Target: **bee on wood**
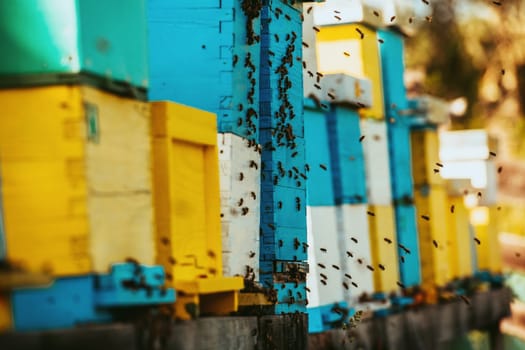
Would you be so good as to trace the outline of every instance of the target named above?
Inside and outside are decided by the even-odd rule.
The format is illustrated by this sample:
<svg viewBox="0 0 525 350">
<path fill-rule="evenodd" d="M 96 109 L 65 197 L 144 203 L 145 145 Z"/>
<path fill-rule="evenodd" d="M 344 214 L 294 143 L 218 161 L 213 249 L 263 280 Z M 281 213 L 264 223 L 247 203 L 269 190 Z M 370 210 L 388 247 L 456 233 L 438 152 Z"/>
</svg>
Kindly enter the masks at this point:
<svg viewBox="0 0 525 350">
<path fill-rule="evenodd" d="M 256 193 L 252 191 L 251 190 L 250 194 L 253 200 L 256 200 Z"/>
<path fill-rule="evenodd" d="M 248 214 L 249 210 L 249 208 L 247 207 L 243 207 L 242 210 L 242 214 L 240 215 L 244 216 Z"/>
<path fill-rule="evenodd" d="M 244 180 L 244 176 L 243 172 L 240 172 L 239 177 L 239 181 L 243 181 Z"/>
<path fill-rule="evenodd" d="M 385 237 L 384 240 L 386 242 L 389 244 L 393 243 L 392 242 L 392 240 L 388 238 Z"/>
<path fill-rule="evenodd" d="M 325 248 L 320 248 L 320 251 L 326 253 L 327 251 L 327 249 Z"/>
<path fill-rule="evenodd" d="M 326 171 L 327 169 L 326 165 L 322 164 L 318 165 L 320 166 L 320 168 Z"/>
<path fill-rule="evenodd" d="M 393 22 L 396 18 L 396 16 L 392 16 L 390 19 L 390 22 Z"/>
<path fill-rule="evenodd" d="M 343 54 L 348 57 L 350 57 L 350 53 L 345 51 L 344 50 Z"/>
<path fill-rule="evenodd" d="M 404 284 L 398 281 L 396 282 L 398 286 L 404 289 L 405 288 Z"/>
<path fill-rule="evenodd" d="M 321 273 L 320 272 L 320 277 L 325 280 L 327 279 L 327 276 L 325 274 Z"/>
<path fill-rule="evenodd" d="M 318 27 L 314 26 L 313 25 L 313 30 L 317 32 L 320 32 L 320 29 Z"/>
<path fill-rule="evenodd" d="M 347 279 L 352 279 L 352 278 L 349 274 L 345 273 L 345 277 L 349 278 Z"/>
<path fill-rule="evenodd" d="M 353 258 L 354 256 L 351 252 L 347 251 L 346 250 L 347 257 L 349 257 Z"/>
<path fill-rule="evenodd" d="M 378 264 L 378 266 L 383 272 L 385 269 L 385 268 L 382 264 Z"/>
<path fill-rule="evenodd" d="M 319 263 L 317 265 L 322 268 L 324 269 L 327 267 L 323 264 Z"/>
<path fill-rule="evenodd" d="M 474 240 L 479 246 L 481 242 L 480 241 L 478 238 L 474 238 Z"/>
<path fill-rule="evenodd" d="M 250 257 L 248 258 L 252 258 L 255 257 L 256 253 L 252 251 L 250 251 L 248 256 Z"/>
<path fill-rule="evenodd" d="M 423 215 L 421 215 L 421 218 L 427 221 L 431 220 L 430 219 L 429 216 Z"/>
<path fill-rule="evenodd" d="M 320 282 L 324 285 L 326 286 L 327 284 L 325 280 L 321 280 Z"/>
<path fill-rule="evenodd" d="M 355 243 L 358 243 L 358 240 L 356 238 L 352 237 L 351 236 L 351 240 Z"/>
<path fill-rule="evenodd" d="M 305 48 L 309 48 L 309 45 L 305 42 L 303 40 L 302 44 Z"/>
<path fill-rule="evenodd" d="M 310 14 L 311 10 L 312 12 L 313 6 L 309 6 L 311 7 L 308 7 L 307 12 L 306 10 L 307 14 Z"/>
<path fill-rule="evenodd" d="M 342 19 L 340 16 L 334 15 L 334 19 L 335 18 L 339 21 L 343 20 Z"/>
<path fill-rule="evenodd" d="M 239 208 L 240 207 L 241 207 L 244 201 L 242 197 L 238 202 L 237 204 Z"/>
<path fill-rule="evenodd" d="M 351 282 L 351 283 L 354 287 L 358 288 L 358 284 L 354 282 Z"/>
<path fill-rule="evenodd" d="M 438 249 L 438 242 L 435 240 L 432 241 L 432 242 L 436 249 L 437 247 Z"/>
<path fill-rule="evenodd" d="M 370 265 L 365 266 L 367 267 L 367 269 L 371 270 L 369 271 L 374 271 L 374 268 Z"/>
<path fill-rule="evenodd" d="M 340 270 L 340 267 L 334 264 L 332 264 L 332 267 L 337 270 Z"/>
<path fill-rule="evenodd" d="M 365 38 L 364 37 L 364 33 L 360 30 L 362 29 L 356 28 L 355 29 L 359 34 L 361 39 Z"/>
<path fill-rule="evenodd" d="M 367 214 L 370 216 L 375 216 L 375 213 L 371 212 L 372 211 L 367 211 Z"/>
</svg>

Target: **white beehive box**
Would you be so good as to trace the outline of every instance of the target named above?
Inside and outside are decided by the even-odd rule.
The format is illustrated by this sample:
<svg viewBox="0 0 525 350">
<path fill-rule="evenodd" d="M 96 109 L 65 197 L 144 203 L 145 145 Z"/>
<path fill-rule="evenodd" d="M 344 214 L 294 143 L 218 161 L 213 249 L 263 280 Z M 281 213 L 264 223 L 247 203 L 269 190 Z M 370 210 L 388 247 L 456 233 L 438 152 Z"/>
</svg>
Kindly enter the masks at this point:
<svg viewBox="0 0 525 350">
<path fill-rule="evenodd" d="M 384 121 L 378 121 L 370 119 L 363 119 L 361 122 L 361 134 L 366 137 L 362 140 L 365 162 L 368 203 L 374 205 L 390 205 L 392 201 L 391 179 L 390 174 L 389 154 L 388 143 L 387 126 Z"/>
<path fill-rule="evenodd" d="M 259 271 L 259 233 L 260 211 L 260 177 L 261 157 L 254 146 L 249 147 L 246 139 L 230 133 L 219 133 L 218 137 L 220 186 L 223 268 L 224 276 L 246 275 L 248 265 L 253 270 L 257 282 Z"/>
</svg>

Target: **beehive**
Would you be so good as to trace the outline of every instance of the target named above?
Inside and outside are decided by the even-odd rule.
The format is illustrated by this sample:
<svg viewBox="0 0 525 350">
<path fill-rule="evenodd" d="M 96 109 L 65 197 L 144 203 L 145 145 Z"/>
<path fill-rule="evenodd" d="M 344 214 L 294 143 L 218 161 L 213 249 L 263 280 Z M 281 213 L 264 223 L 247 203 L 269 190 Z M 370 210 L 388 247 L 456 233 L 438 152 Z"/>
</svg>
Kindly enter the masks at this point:
<svg viewBox="0 0 525 350">
<path fill-rule="evenodd" d="M 0 90 L 0 99 L 4 112 L 0 118 L 0 156 L 2 160 L 2 190 L 8 259 L 15 261 L 31 271 L 52 273 L 56 275 L 73 275 L 91 272 L 106 272 L 111 264 L 131 257 L 147 265 L 154 262 L 154 240 L 151 175 L 151 150 L 149 138 L 150 118 L 148 106 L 144 103 L 116 96 L 87 87 L 73 85 L 9 90 Z"/>
<path fill-rule="evenodd" d="M 261 160 L 257 145 L 252 146 L 247 140 L 230 133 L 219 133 L 218 138 L 220 182 L 222 244 L 223 271 L 225 276 L 244 275 L 251 277 L 252 273 L 255 281 L 258 281 L 260 252 L 259 245 L 260 205 L 260 174 Z"/>
<path fill-rule="evenodd" d="M 156 256 L 157 262 L 165 267 L 167 278 L 178 292 L 182 292 L 176 303 L 176 313 L 179 318 L 188 318 L 192 316 L 191 307 L 198 312 L 224 314 L 237 310 L 238 292 L 244 285 L 241 277 L 223 277 L 220 211 L 220 198 L 216 119 L 214 114 L 182 105 L 169 102 L 152 102 L 151 106 L 152 116 L 153 170 L 157 252 Z"/>
<path fill-rule="evenodd" d="M 371 119 L 363 119 L 361 122 L 361 134 L 366 137 L 362 141 L 364 154 L 366 173 L 367 193 L 368 203 L 375 205 L 379 205 L 383 206 L 392 204 L 392 192 L 390 172 L 389 145 L 388 141 L 387 126 L 385 122 Z"/>
<path fill-rule="evenodd" d="M 475 238 L 480 241 L 475 244 L 477 263 L 477 270 L 483 272 L 489 272 L 495 274 L 501 274 L 502 262 L 500 246 L 498 238 L 499 231 L 498 228 L 498 221 L 499 211 L 497 206 L 489 206 L 487 207 L 477 207 L 472 209 L 470 215 L 470 221 L 474 228 Z"/>
<path fill-rule="evenodd" d="M 433 129 L 425 129 L 423 130 L 413 130 L 411 133 L 411 143 L 413 178 L 415 186 L 430 184 L 433 185 L 444 185 L 444 181 L 439 172 L 433 171 L 435 169 L 439 171 L 440 167 L 436 163 L 440 164 L 439 151 L 439 141 L 437 131 Z"/>
<path fill-rule="evenodd" d="M 463 196 L 452 195 L 448 194 L 448 214 L 449 218 L 447 221 L 448 226 L 447 231 L 451 261 L 450 266 L 450 278 L 463 278 L 471 276 L 473 272 L 472 261 L 472 244 L 469 223 L 469 212 L 465 205 Z"/>
<path fill-rule="evenodd" d="M 259 97 L 260 83 L 261 10 L 249 14 L 244 10 L 243 1 L 229 1 L 156 0 L 148 2 L 148 25 L 151 86 L 148 97 L 152 100 L 166 100 L 175 101 L 211 112 L 216 113 L 218 120 L 218 131 L 226 133 L 230 133 L 258 142 Z"/>
<path fill-rule="evenodd" d="M 373 270 L 375 292 L 389 293 L 398 289 L 398 282 L 400 281 L 398 261 L 397 244 L 395 222 L 394 211 L 392 206 L 369 205 L 368 210 L 370 233 L 370 242 L 372 253 L 372 264 L 369 264 Z"/>
<path fill-rule="evenodd" d="M 345 261 L 343 269 L 347 271 L 352 278 L 347 282 L 351 288 L 349 294 L 345 295 L 346 299 L 349 304 L 354 304 L 363 293 L 370 295 L 374 292 L 374 274 L 365 266 L 373 264 L 372 245 L 371 241 L 369 220 L 367 212 L 369 210 L 367 204 L 343 204 L 338 211 L 339 216 L 338 220 L 342 221 L 342 231 L 343 239 L 338 247 L 340 255 L 344 255 Z"/>
<path fill-rule="evenodd" d="M 415 204 L 417 212 L 417 225 L 419 237 L 419 247 L 421 259 L 422 286 L 426 288 L 432 288 L 435 286 L 443 286 L 450 279 L 449 270 L 449 250 L 447 246 L 447 221 L 449 218 L 446 206 L 447 204 L 446 189 L 438 185 L 417 188 L 415 192 Z"/>
<path fill-rule="evenodd" d="M 136 95 L 138 92 L 145 96 L 148 83 L 147 37 L 145 11 L 147 3 L 143 0 L 126 1 L 126 11 L 122 12 L 122 3 L 118 0 L 99 1 L 71 0 L 62 1 L 52 0 L 30 0 L 20 2 L 4 1 L 0 2 L 0 21 L 3 25 L 0 31 L 0 51 L 4 53 L 0 59 L 0 85 L 4 87 L 43 85 L 44 84 L 63 84 L 82 81 L 91 83 L 109 89 Z"/>
<path fill-rule="evenodd" d="M 384 119 L 384 108 L 382 75 L 379 51 L 378 34 L 376 30 L 371 26 L 364 24 L 342 24 L 338 25 L 330 25 L 322 26 L 320 31 L 316 35 L 317 61 L 318 71 L 324 74 L 343 73 L 359 78 L 366 78 L 370 80 L 372 84 L 372 104 L 371 108 L 362 110 L 362 115 L 368 118 L 380 119 Z"/>
</svg>

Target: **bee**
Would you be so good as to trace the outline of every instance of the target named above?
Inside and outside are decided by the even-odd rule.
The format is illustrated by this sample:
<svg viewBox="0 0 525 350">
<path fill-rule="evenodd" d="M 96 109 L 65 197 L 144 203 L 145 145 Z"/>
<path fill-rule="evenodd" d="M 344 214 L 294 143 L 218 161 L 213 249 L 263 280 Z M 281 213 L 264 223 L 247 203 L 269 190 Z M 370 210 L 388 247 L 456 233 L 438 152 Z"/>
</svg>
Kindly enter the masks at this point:
<svg viewBox="0 0 525 350">
<path fill-rule="evenodd" d="M 392 16 L 390 19 L 390 22 L 393 22 L 396 18 L 396 16 Z"/>
<path fill-rule="evenodd" d="M 352 279 L 351 275 L 350 275 L 346 273 L 345 272 L 345 277 L 349 278 L 347 279 Z"/>
<path fill-rule="evenodd" d="M 140 265 L 139 261 L 136 259 L 131 257 L 127 257 L 125 260 L 125 262 L 130 263 L 134 265 Z"/>
<path fill-rule="evenodd" d="M 314 26 L 312 27 L 314 31 L 319 32 L 320 32 L 320 29 L 318 27 Z"/>
<path fill-rule="evenodd" d="M 358 257 L 357 261 L 359 264 L 363 264 L 363 260 L 359 258 Z"/>
<path fill-rule="evenodd" d="M 248 258 L 252 258 L 257 254 L 255 252 L 251 251 L 250 251 L 248 256 L 250 257 Z"/>
<path fill-rule="evenodd" d="M 284 17 L 289 21 L 291 20 L 291 17 L 288 15 L 286 13 Z"/>
<path fill-rule="evenodd" d="M 249 166 L 251 168 L 256 168 L 254 169 L 258 170 L 258 166 L 256 162 L 253 160 L 251 160 Z"/>
<path fill-rule="evenodd" d="M 332 264 L 332 267 L 337 270 L 340 270 L 340 267 L 336 265 Z"/>
<path fill-rule="evenodd" d="M 162 237 L 161 239 L 161 243 L 165 245 L 168 245 L 170 242 L 169 238 L 165 237 Z"/>
<path fill-rule="evenodd" d="M 314 87 L 319 90 L 321 90 L 321 86 L 317 84 L 314 84 Z"/>
<path fill-rule="evenodd" d="M 427 5 L 429 5 L 429 1 L 425 0 L 423 0 L 421 1 Z"/>
<path fill-rule="evenodd" d="M 239 180 L 242 181 L 244 180 L 244 176 L 243 172 L 240 172 L 239 176 Z"/>
<path fill-rule="evenodd" d="M 439 167 L 441 167 L 442 169 L 443 166 L 444 165 L 438 162 L 434 163 Z"/>
<path fill-rule="evenodd" d="M 310 168 L 308 164 L 305 164 L 304 169 L 305 167 L 305 171 L 309 172 L 310 170 Z"/>
<path fill-rule="evenodd" d="M 238 55 L 233 55 L 233 60 L 232 64 L 233 62 L 233 67 L 235 67 L 238 61 Z"/>
<path fill-rule="evenodd" d="M 392 240 L 388 238 L 385 237 L 384 240 L 386 242 L 389 244 L 393 243 L 392 242 Z"/>
<path fill-rule="evenodd" d="M 165 278 L 170 281 L 173 280 L 173 277 L 171 273 L 166 273 Z"/>
<path fill-rule="evenodd" d="M 275 230 L 275 225 L 270 223 L 266 225 L 268 225 L 268 227 L 269 227 L 273 230 Z"/>
<path fill-rule="evenodd" d="M 305 61 L 302 61 L 303 69 L 306 69 L 307 66 Z"/>
<path fill-rule="evenodd" d="M 432 22 L 432 16 L 426 16 L 425 18 L 428 22 Z"/>
<path fill-rule="evenodd" d="M 299 211 L 300 211 L 301 207 L 301 201 L 299 197 L 297 197 L 295 198 L 296 206 L 296 210 Z"/>
<path fill-rule="evenodd" d="M 175 258 L 171 256 L 168 258 L 169 263 L 172 265 L 176 265 L 177 262 Z"/>
<path fill-rule="evenodd" d="M 404 284 L 398 281 L 396 282 L 398 286 L 404 289 L 405 288 Z"/>
<path fill-rule="evenodd" d="M 283 242 L 284 241 L 280 240 L 278 242 L 278 247 L 283 247 Z"/>
<path fill-rule="evenodd" d="M 404 256 L 400 256 L 400 261 L 403 263 L 405 263 L 405 259 Z"/>
<path fill-rule="evenodd" d="M 274 34 L 275 41 L 278 42 L 279 42 L 279 36 L 276 34 Z"/>
<path fill-rule="evenodd" d="M 242 214 L 240 215 L 244 216 L 248 214 L 249 210 L 249 208 L 247 207 L 243 207 L 242 210 Z"/>
<path fill-rule="evenodd" d="M 303 40 L 302 44 L 304 47 L 309 48 L 309 45 L 305 42 Z"/>
<path fill-rule="evenodd" d="M 498 173 L 501 173 L 502 171 L 502 166 L 499 166 L 497 170 Z"/>
<path fill-rule="evenodd" d="M 308 180 L 307 179 L 306 175 L 305 175 L 301 173 L 300 175 L 304 180 Z"/>
<path fill-rule="evenodd" d="M 435 175 L 436 174 L 440 172 L 439 169 L 433 169 Z"/>
<path fill-rule="evenodd" d="M 480 192 L 477 193 L 478 198 L 481 198 L 482 197 L 482 193 Z"/>
<path fill-rule="evenodd" d="M 321 280 L 320 282 L 324 285 L 326 286 L 327 284 L 325 280 Z"/>
<path fill-rule="evenodd" d="M 359 34 L 361 39 L 365 38 L 364 37 L 364 33 L 358 28 L 355 28 L 355 29 Z"/>
<path fill-rule="evenodd" d="M 382 264 L 378 264 L 378 266 L 383 272 L 385 269 L 385 268 Z"/>
<path fill-rule="evenodd" d="M 451 205 L 450 210 L 451 213 L 454 213 L 455 207 L 455 205 Z"/>
<path fill-rule="evenodd" d="M 358 240 L 356 238 L 352 237 L 351 236 L 351 240 L 356 243 L 358 243 Z"/>
<path fill-rule="evenodd" d="M 480 240 L 478 238 L 474 238 L 474 240 L 479 246 L 480 244 Z"/>
<path fill-rule="evenodd" d="M 310 77 L 314 77 L 314 74 L 310 71 L 308 70 L 307 72 Z"/>
<path fill-rule="evenodd" d="M 210 250 L 209 251 L 208 249 L 207 254 L 210 258 L 216 258 L 216 255 L 214 251 Z"/>
<path fill-rule="evenodd" d="M 282 209 L 283 205 L 282 201 L 278 201 L 277 205 L 278 209 Z"/>
<path fill-rule="evenodd" d="M 291 154 L 291 158 L 295 158 L 298 154 L 298 152 L 294 152 Z"/>
<path fill-rule="evenodd" d="M 307 11 L 307 14 L 310 14 L 313 8 L 313 6 L 311 6 L 307 9 L 306 13 Z"/>
<path fill-rule="evenodd" d="M 460 294 L 460 298 L 468 305 L 470 305 L 470 301 L 469 298 L 465 297 L 467 296 L 461 295 Z"/>
<path fill-rule="evenodd" d="M 351 252 L 347 251 L 346 253 L 348 257 L 349 257 L 353 258 L 354 256 Z"/>
<path fill-rule="evenodd" d="M 325 281 L 327 278 L 327 276 L 322 273 L 320 273 L 321 279 L 322 277 Z"/>
<path fill-rule="evenodd" d="M 342 13 L 340 11 L 336 10 L 334 10 L 334 13 L 338 14 Z"/>
<path fill-rule="evenodd" d="M 431 220 L 430 219 L 429 216 L 423 215 L 421 215 L 421 218 L 427 221 Z"/>
<path fill-rule="evenodd" d="M 251 190 L 250 195 L 254 201 L 255 199 L 256 201 L 256 193 L 252 191 Z"/>
<path fill-rule="evenodd" d="M 334 97 L 336 96 L 331 93 L 327 93 L 328 96 L 333 100 L 335 100 L 336 97 Z"/>
<path fill-rule="evenodd" d="M 305 289 L 307 292 L 311 292 L 309 288 L 307 287 L 305 287 Z"/>
<path fill-rule="evenodd" d="M 326 165 L 322 164 L 318 165 L 320 166 L 320 168 L 326 171 L 327 169 Z"/>
<path fill-rule="evenodd" d="M 324 269 L 327 267 L 323 264 L 319 263 L 317 265 L 322 268 Z"/>
<path fill-rule="evenodd" d="M 327 249 L 325 248 L 320 248 L 320 251 L 326 253 L 327 251 Z"/>
<path fill-rule="evenodd" d="M 374 271 L 374 268 L 370 265 L 365 266 L 367 267 L 367 269 L 371 270 L 369 271 Z"/>
<path fill-rule="evenodd" d="M 343 54 L 348 57 L 350 57 L 350 53 L 345 51 L 344 50 Z"/>
<path fill-rule="evenodd" d="M 358 288 L 358 284 L 354 282 L 351 282 L 351 283 L 354 287 Z"/>
<path fill-rule="evenodd" d="M 341 20 L 343 19 L 339 16 L 334 15 L 334 19 L 335 18 L 340 21 Z"/>
<path fill-rule="evenodd" d="M 380 15 L 378 11 L 373 11 L 373 14 L 377 17 L 381 16 Z"/>
<path fill-rule="evenodd" d="M 505 75 L 505 69 L 501 69 L 501 74 L 504 75 Z"/>
<path fill-rule="evenodd" d="M 371 212 L 372 211 L 367 211 L 367 214 L 370 216 L 375 216 L 375 213 Z"/>
<path fill-rule="evenodd" d="M 241 207 L 244 201 L 242 197 L 238 202 L 237 204 L 239 208 L 240 207 Z"/>
<path fill-rule="evenodd" d="M 378 42 L 381 44 L 385 43 L 384 42 L 384 40 L 382 39 L 378 39 Z M 392 119 L 391 118 L 391 120 L 392 120 Z"/>
<path fill-rule="evenodd" d="M 438 242 L 435 240 L 432 241 L 434 246 L 436 247 L 434 248 L 438 248 Z"/>
</svg>

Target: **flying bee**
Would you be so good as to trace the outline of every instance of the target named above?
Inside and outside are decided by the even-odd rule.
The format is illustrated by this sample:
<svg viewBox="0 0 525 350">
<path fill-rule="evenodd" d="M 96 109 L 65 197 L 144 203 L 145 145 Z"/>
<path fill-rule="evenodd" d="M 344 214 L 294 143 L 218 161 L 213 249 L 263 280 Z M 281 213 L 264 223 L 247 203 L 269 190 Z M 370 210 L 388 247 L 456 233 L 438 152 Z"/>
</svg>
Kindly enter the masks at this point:
<svg viewBox="0 0 525 350">
<path fill-rule="evenodd" d="M 365 38 L 364 37 L 364 33 L 358 28 L 355 28 L 355 29 L 359 34 L 361 39 Z"/>
<path fill-rule="evenodd" d="M 251 251 L 249 253 L 249 258 L 253 258 L 256 254 L 255 252 Z"/>
<path fill-rule="evenodd" d="M 243 172 L 240 172 L 239 176 L 239 180 L 242 181 L 244 180 L 244 176 Z"/>
</svg>

